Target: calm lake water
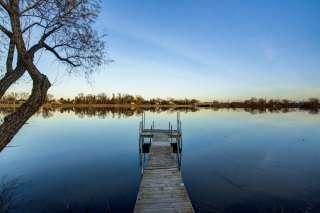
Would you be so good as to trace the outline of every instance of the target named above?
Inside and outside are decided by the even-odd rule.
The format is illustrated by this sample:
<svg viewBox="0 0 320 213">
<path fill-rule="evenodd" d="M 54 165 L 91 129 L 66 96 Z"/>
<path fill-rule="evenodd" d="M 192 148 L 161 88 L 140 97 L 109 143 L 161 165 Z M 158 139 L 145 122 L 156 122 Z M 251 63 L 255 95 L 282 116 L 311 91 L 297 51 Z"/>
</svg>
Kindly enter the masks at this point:
<svg viewBox="0 0 320 213">
<path fill-rule="evenodd" d="M 196 212 L 320 212 L 320 115 L 301 112 L 251 114 L 243 111 L 202 109 L 195 112 L 181 112 L 183 143 L 181 172 L 192 203 Z M 129 109 L 119 114 L 108 111 L 100 112 L 89 110 L 85 112 L 64 111 L 48 112 L 34 116 L 22 129 L 5 150 L 0 153 L 0 177 L 5 177 L 5 181 L 18 180 L 16 203 L 24 206 L 13 212 L 132 212 L 133 210 L 141 179 L 141 169 L 139 163 L 139 123 L 141 119 L 141 113 Z M 154 120 L 156 128 L 167 128 L 169 121 L 175 125 L 176 113 L 172 111 L 156 112 L 146 111 L 146 124 L 151 125 Z"/>
</svg>

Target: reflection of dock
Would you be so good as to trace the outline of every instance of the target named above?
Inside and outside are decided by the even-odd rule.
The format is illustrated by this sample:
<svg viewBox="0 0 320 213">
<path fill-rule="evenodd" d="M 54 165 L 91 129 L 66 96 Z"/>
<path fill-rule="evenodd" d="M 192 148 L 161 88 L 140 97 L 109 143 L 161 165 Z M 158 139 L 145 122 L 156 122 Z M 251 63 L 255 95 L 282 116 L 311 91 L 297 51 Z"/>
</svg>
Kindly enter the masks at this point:
<svg viewBox="0 0 320 213">
<path fill-rule="evenodd" d="M 173 130 L 170 124 L 168 130 L 154 129 L 154 123 L 150 129 L 144 129 L 145 117 L 140 124 L 140 133 L 139 148 L 140 156 L 144 155 L 144 153 L 149 153 L 149 158 L 145 169 L 143 161 L 140 157 L 140 161 L 142 168 L 142 173 L 143 175 L 135 207 L 134 212 L 194 212 L 188 195 L 182 179 L 180 171 L 182 144 L 181 135 L 181 125 L 179 113 L 178 112 L 177 121 L 177 129 Z M 149 143 L 145 143 L 145 138 L 149 138 Z M 174 150 L 176 153 L 176 161 L 175 158 Z"/>
</svg>

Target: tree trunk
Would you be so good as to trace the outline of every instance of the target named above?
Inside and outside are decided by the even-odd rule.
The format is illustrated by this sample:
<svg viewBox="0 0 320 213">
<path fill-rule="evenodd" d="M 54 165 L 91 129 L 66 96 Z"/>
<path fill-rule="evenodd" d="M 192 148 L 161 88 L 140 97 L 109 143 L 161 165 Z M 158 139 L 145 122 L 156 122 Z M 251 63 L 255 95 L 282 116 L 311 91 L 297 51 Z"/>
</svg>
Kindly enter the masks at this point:
<svg viewBox="0 0 320 213">
<path fill-rule="evenodd" d="M 0 126 L 0 152 L 2 151 L 15 135 L 32 115 L 37 112 L 42 105 L 45 101 L 47 92 L 51 85 L 46 75 L 41 74 L 41 78 L 33 82 L 33 87 L 32 92 L 30 96 L 26 102 L 21 105 L 21 107 L 11 114 L 7 115 L 4 119 L 3 123 Z"/>
<path fill-rule="evenodd" d="M 12 72 L 7 72 L 4 77 L 0 80 L 0 98 L 2 98 L 2 97 L 11 85 L 17 81 L 25 72 L 25 68 L 21 66 Z"/>
</svg>

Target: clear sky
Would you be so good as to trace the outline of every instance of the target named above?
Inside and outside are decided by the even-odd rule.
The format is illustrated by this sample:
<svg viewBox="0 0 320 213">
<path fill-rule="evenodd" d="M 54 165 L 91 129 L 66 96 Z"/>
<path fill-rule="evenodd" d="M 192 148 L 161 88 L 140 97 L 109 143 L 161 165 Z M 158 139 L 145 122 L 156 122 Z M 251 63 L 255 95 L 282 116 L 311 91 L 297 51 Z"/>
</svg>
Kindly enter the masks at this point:
<svg viewBox="0 0 320 213">
<path fill-rule="evenodd" d="M 39 66 L 50 78 L 54 85 L 48 92 L 58 97 L 73 97 L 81 92 L 95 94 L 102 92 L 111 93 L 127 93 L 135 95 L 141 95 L 146 98 L 156 97 L 193 98 L 204 100 L 240 100 L 252 97 L 304 99 L 312 96 L 320 97 L 320 0 L 314 0 L 201 0 L 103 0 L 102 10 L 97 25 L 98 30 L 107 34 L 108 54 L 115 62 L 109 65 L 104 66 L 92 78 L 93 84 L 89 85 L 83 77 L 75 76 L 65 76 L 62 68 L 51 62 L 44 51 L 39 62 Z"/>
</svg>

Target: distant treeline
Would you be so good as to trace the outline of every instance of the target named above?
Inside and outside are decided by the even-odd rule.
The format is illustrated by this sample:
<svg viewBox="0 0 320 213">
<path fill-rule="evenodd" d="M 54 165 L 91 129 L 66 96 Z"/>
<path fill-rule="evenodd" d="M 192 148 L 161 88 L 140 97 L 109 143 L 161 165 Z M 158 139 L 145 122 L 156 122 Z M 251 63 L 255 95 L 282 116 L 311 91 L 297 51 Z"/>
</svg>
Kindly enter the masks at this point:
<svg viewBox="0 0 320 213">
<path fill-rule="evenodd" d="M 105 93 L 101 93 L 97 95 L 90 95 L 92 94 L 85 95 L 82 93 L 71 100 L 69 99 L 65 99 L 61 98 L 59 101 L 62 103 L 86 104 L 131 104 L 144 105 L 148 104 L 155 105 L 168 105 L 172 104 L 183 105 L 187 105 L 199 103 L 199 100 L 193 99 L 180 99 L 168 98 L 166 99 L 156 98 L 148 100 L 144 99 L 142 96 L 138 95 L 134 96 L 129 94 L 124 94 L 118 93 L 117 95 L 113 94 L 110 96 L 106 95 Z"/>
<path fill-rule="evenodd" d="M 194 99 L 182 99 L 166 98 L 168 99 L 155 98 L 148 100 L 144 99 L 141 95 L 132 96 L 134 95 L 124 94 L 118 93 L 117 95 L 113 94 L 109 96 L 105 93 L 100 93 L 96 95 L 80 93 L 76 97 L 72 98 L 65 98 L 55 99 L 53 95 L 49 94 L 48 93 L 46 103 L 67 104 L 83 104 L 87 105 L 100 104 L 126 104 L 149 105 L 174 105 L 172 104 L 181 105 L 193 105 L 198 103 L 201 101 Z M 4 96 L 0 101 L 0 103 L 7 104 L 17 104 L 22 103 L 27 100 L 29 93 L 12 93 L 14 92 Z"/>
<path fill-rule="evenodd" d="M 293 101 L 286 99 L 278 100 L 280 99 L 269 99 L 269 100 L 261 98 L 253 98 L 243 101 L 220 102 L 219 101 L 207 102 L 203 102 L 196 105 L 199 106 L 207 106 L 215 108 L 242 108 L 263 109 L 278 109 L 291 108 L 312 109 L 318 109 L 320 106 L 319 102 L 319 98 L 309 98 L 306 102 L 305 100 L 301 101 Z"/>
<path fill-rule="evenodd" d="M 167 105 L 186 105 L 196 107 L 228 108 L 267 109 L 271 109 L 275 110 L 280 109 L 294 108 L 307 109 L 317 109 L 320 107 L 320 103 L 319 98 L 312 97 L 307 100 L 298 101 L 294 101 L 286 99 L 278 100 L 280 99 L 271 99 L 257 98 L 253 97 L 250 99 L 242 101 L 223 101 L 201 102 L 196 99 L 179 99 L 169 98 L 165 99 L 157 98 L 150 99 L 148 100 L 139 95 L 133 96 L 134 95 L 124 94 L 118 93 L 117 95 L 113 94 L 109 96 L 105 93 L 99 93 L 98 95 L 86 94 L 81 93 L 72 99 L 68 98 L 61 98 L 56 100 L 52 94 L 48 94 L 46 103 L 54 105 L 65 105 L 63 104 L 72 105 L 115 105 L 113 104 L 122 105 L 154 105 L 158 106 Z M 11 93 L 4 96 L 0 101 L 1 104 L 21 104 L 29 97 L 29 93 Z"/>
</svg>

